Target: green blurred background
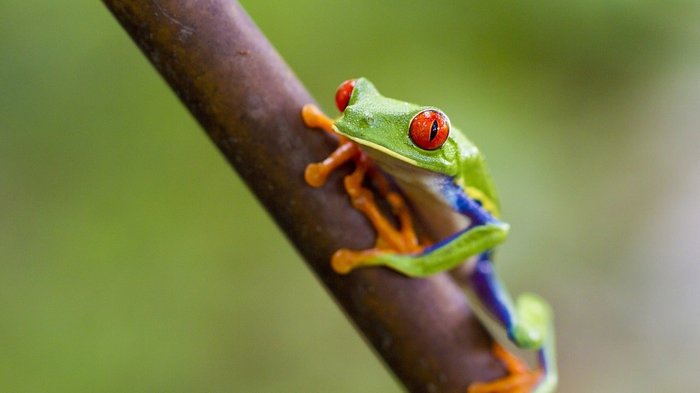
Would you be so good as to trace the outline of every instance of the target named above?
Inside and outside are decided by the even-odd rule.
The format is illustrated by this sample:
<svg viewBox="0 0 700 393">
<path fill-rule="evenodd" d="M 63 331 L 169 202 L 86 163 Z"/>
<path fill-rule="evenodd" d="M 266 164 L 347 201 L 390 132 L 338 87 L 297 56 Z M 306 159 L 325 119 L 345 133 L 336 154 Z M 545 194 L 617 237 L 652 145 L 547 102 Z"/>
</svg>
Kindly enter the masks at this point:
<svg viewBox="0 0 700 393">
<path fill-rule="evenodd" d="M 402 391 L 356 333 L 184 108 L 99 1 L 5 1 L 0 4 L 0 322 L 0 392 L 395 392 Z M 700 4 L 695 1 L 650 1 L 398 2 L 248 1 L 243 4 L 325 109 L 333 114 L 332 97 L 339 81 L 359 75 L 369 76 L 386 95 L 439 107 L 487 153 L 513 233 L 501 252 L 498 268 L 515 293 L 533 289 L 550 299 L 557 311 L 562 392 L 647 392 L 696 391 L 700 359 L 700 56 Z"/>
</svg>

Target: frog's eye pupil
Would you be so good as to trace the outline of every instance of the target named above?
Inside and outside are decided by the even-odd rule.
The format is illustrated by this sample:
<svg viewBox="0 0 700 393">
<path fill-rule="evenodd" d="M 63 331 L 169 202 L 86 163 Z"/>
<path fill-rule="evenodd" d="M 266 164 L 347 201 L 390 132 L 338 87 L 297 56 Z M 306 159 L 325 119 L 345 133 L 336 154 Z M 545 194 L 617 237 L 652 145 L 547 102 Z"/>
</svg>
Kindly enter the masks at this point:
<svg viewBox="0 0 700 393">
<path fill-rule="evenodd" d="M 436 136 L 437 136 L 438 130 L 438 125 L 436 120 L 434 120 L 431 127 L 430 136 L 430 141 L 433 141 Z"/>
<path fill-rule="evenodd" d="M 434 150 L 440 148 L 445 142 L 449 135 L 449 121 L 446 115 L 440 111 L 435 109 L 427 109 L 418 113 L 411 121 L 409 129 L 409 136 L 413 143 L 420 148 L 426 150 Z"/>
<path fill-rule="evenodd" d="M 350 99 L 355 86 L 356 80 L 355 79 L 351 79 L 343 82 L 338 88 L 335 97 L 336 105 L 339 111 L 343 112 L 348 105 Z"/>
</svg>

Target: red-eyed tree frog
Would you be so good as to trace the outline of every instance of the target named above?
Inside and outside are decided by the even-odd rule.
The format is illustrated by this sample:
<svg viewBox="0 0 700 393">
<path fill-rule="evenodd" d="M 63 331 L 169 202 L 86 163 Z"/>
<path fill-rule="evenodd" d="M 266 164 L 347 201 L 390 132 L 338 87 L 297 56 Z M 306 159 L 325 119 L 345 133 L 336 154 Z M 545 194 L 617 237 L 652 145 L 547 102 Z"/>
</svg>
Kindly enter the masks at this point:
<svg viewBox="0 0 700 393">
<path fill-rule="evenodd" d="M 480 318 L 489 320 L 504 329 L 509 339 L 518 347 L 536 351 L 539 365 L 536 370 L 530 371 L 516 358 L 498 345 L 494 348 L 496 355 L 505 362 L 510 374 L 496 381 L 475 383 L 468 387 L 468 393 L 513 393 L 520 392 L 549 393 L 555 391 L 557 382 L 551 307 L 539 296 L 524 293 L 514 303 L 492 266 L 493 249 L 507 238 L 509 225 L 500 220 L 499 203 L 494 186 L 479 149 L 451 124 L 449 118 L 438 108 L 416 105 L 382 96 L 370 81 L 362 77 L 341 83 L 336 94 L 336 103 L 342 115 L 334 121 L 309 104 L 302 109 L 302 116 L 308 126 L 320 128 L 339 136 L 340 146 L 330 157 L 320 163 L 310 165 L 305 174 L 307 182 L 313 186 L 322 186 L 328 174 L 344 162 L 354 160 L 357 169 L 344 180 L 354 207 L 365 213 L 378 231 L 377 247 L 365 251 L 337 250 L 332 259 L 332 267 L 341 274 L 363 266 L 385 266 L 410 277 L 421 277 L 463 266 L 468 271 L 465 291 Z M 381 195 L 389 202 L 400 223 L 398 230 L 386 219 L 374 202 L 373 193 L 361 184 L 367 175 Z M 440 239 L 436 244 L 422 245 L 412 228 L 411 211 Z M 377 168 L 389 175 L 401 192 L 394 192 Z"/>
</svg>

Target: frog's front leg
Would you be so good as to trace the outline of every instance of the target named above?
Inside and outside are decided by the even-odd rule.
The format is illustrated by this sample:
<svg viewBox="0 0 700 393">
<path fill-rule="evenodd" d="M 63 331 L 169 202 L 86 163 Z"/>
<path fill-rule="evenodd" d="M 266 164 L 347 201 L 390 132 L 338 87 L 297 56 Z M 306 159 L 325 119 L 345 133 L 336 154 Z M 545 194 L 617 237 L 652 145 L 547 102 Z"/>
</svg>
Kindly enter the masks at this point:
<svg viewBox="0 0 700 393">
<path fill-rule="evenodd" d="M 321 187 L 326 181 L 330 173 L 345 163 L 361 154 L 357 145 L 353 143 L 346 138 L 335 134 L 333 128 L 333 121 L 322 113 L 316 106 L 309 104 L 302 107 L 302 118 L 307 126 L 321 129 L 337 138 L 339 143 L 338 148 L 328 157 L 319 163 L 309 164 L 305 171 L 305 179 L 308 184 L 314 187 Z"/>
<path fill-rule="evenodd" d="M 410 212 L 402 196 L 391 189 L 387 180 L 372 163 L 364 153 L 360 151 L 356 144 L 342 136 L 336 135 L 333 126 L 333 120 L 329 118 L 313 105 L 309 104 L 302 107 L 302 118 L 307 126 L 324 130 L 338 139 L 339 146 L 332 154 L 321 162 L 308 165 L 305 172 L 305 178 L 307 183 L 315 187 L 322 187 L 330 173 L 348 161 L 353 160 L 356 167 L 353 173 L 345 177 L 344 184 L 354 207 L 362 212 L 372 223 L 378 234 L 376 248 L 362 251 L 354 251 L 342 249 L 335 254 L 332 260 L 332 265 L 337 272 L 346 273 L 354 267 L 343 264 L 348 260 L 347 255 L 353 255 L 353 260 L 363 260 L 371 255 L 380 254 L 389 250 L 400 253 L 408 253 L 417 251 L 421 249 L 413 226 Z M 363 186 L 366 177 L 370 178 L 382 197 L 388 202 L 399 221 L 400 228 L 398 231 L 384 216 L 375 202 L 372 191 Z"/>
<path fill-rule="evenodd" d="M 352 205 L 366 216 L 377 232 L 377 242 L 374 248 L 359 251 L 346 249 L 338 249 L 331 258 L 331 265 L 336 272 L 342 274 L 347 273 L 361 265 L 366 265 L 370 261 L 390 255 L 405 255 L 409 253 L 420 251 L 423 247 L 419 244 L 412 222 L 410 212 L 403 198 L 397 193 L 379 188 L 380 193 L 389 203 L 400 224 L 399 231 L 387 219 L 380 210 L 374 199 L 373 193 L 361 185 L 367 169 L 362 160 L 358 160 L 355 172 L 345 177 L 345 187 L 351 198 Z"/>
</svg>

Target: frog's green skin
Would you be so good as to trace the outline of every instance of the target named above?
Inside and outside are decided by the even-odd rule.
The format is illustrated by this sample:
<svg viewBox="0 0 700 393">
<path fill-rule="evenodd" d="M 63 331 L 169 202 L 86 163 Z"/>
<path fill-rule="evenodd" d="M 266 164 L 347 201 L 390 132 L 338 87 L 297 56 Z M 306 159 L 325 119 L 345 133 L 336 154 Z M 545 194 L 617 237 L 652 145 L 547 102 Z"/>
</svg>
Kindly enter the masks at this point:
<svg viewBox="0 0 700 393">
<path fill-rule="evenodd" d="M 440 148 L 428 151 L 417 147 L 409 136 L 409 127 L 414 116 L 426 109 L 436 109 L 387 98 L 381 95 L 368 79 L 358 78 L 355 83 L 348 105 L 334 125 L 336 131 L 354 141 L 387 173 L 392 177 L 411 203 L 424 223 L 444 240 L 418 254 L 382 254 L 368 261 L 367 264 L 387 266 L 410 276 L 424 276 L 453 268 L 469 260 L 470 276 L 467 292 L 475 308 L 495 321 L 505 329 L 510 339 L 519 347 L 537 350 L 540 363 L 546 374 L 534 392 L 548 393 L 555 391 L 557 378 L 554 356 L 554 338 L 551 309 L 544 300 L 535 295 L 524 295 L 514 304 L 492 267 L 491 257 L 493 248 L 506 239 L 509 226 L 499 220 L 499 203 L 494 186 L 478 148 L 456 129 L 451 127 L 448 139 Z"/>
</svg>

